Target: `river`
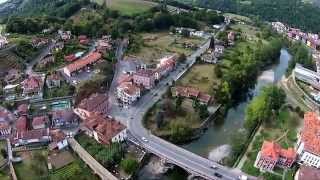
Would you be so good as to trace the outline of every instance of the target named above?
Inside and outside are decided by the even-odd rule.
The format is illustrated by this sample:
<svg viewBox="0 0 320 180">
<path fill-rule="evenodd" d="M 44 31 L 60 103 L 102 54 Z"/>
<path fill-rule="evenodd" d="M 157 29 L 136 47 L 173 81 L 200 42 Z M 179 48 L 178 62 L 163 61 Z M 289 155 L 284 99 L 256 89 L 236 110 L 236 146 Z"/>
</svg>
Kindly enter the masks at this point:
<svg viewBox="0 0 320 180">
<path fill-rule="evenodd" d="M 285 74 L 288 66 L 288 62 L 291 60 L 291 56 L 286 49 L 281 49 L 281 53 L 279 63 L 272 66 L 261 73 L 258 78 L 255 86 L 248 95 L 247 99 L 243 102 L 239 103 L 236 107 L 229 109 L 223 123 L 220 125 L 211 125 L 205 133 L 198 139 L 188 144 L 181 146 L 188 150 L 204 157 L 214 160 L 224 155 L 229 154 L 225 151 L 231 150 L 228 147 L 228 143 L 230 143 L 232 133 L 242 128 L 244 123 L 245 110 L 247 106 L 250 102 L 254 96 L 258 95 L 262 88 L 268 84 L 277 83 Z"/>
</svg>

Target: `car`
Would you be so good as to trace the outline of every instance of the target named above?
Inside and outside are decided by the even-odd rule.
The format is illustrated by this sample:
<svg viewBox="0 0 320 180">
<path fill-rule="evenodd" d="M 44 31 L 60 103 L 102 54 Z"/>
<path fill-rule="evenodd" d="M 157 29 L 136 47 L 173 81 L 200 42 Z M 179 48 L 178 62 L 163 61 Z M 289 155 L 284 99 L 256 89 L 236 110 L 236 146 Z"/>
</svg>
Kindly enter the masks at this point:
<svg viewBox="0 0 320 180">
<path fill-rule="evenodd" d="M 216 172 L 215 171 L 214 175 L 219 178 L 223 177 L 222 176 L 222 175 Z"/>
<path fill-rule="evenodd" d="M 210 168 L 213 169 L 217 169 L 219 168 L 215 165 L 211 165 Z"/>
<path fill-rule="evenodd" d="M 148 140 L 144 137 L 142 137 L 142 139 L 144 142 L 148 142 Z"/>
</svg>

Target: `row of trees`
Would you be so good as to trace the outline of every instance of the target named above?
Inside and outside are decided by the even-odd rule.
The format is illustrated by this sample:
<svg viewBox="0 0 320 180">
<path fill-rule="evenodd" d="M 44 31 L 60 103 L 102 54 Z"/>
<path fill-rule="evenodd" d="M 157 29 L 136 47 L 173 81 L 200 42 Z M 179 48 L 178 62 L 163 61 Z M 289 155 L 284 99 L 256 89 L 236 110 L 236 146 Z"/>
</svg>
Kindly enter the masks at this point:
<svg viewBox="0 0 320 180">
<path fill-rule="evenodd" d="M 306 68 L 313 70 L 315 70 L 315 64 L 312 59 L 312 57 L 307 47 L 304 45 L 300 43 L 298 43 L 292 42 L 294 43 L 289 42 L 289 50 L 292 55 L 293 56 L 291 61 L 290 62 L 287 70 L 288 74 L 292 71 L 297 63 L 298 63 L 305 67 Z"/>
<path fill-rule="evenodd" d="M 252 87 L 256 81 L 256 78 L 259 72 L 264 66 L 268 65 L 277 61 L 279 57 L 282 44 L 279 39 L 272 39 L 269 43 L 265 44 L 260 41 L 256 44 L 254 48 L 251 46 L 236 46 L 232 51 L 228 51 L 225 55 L 223 64 L 216 67 L 215 72 L 217 77 L 221 77 L 222 80 L 219 86 L 215 88 L 215 96 L 217 99 L 218 103 L 225 104 L 231 103 L 231 100 L 238 101 L 242 94 Z"/>
</svg>

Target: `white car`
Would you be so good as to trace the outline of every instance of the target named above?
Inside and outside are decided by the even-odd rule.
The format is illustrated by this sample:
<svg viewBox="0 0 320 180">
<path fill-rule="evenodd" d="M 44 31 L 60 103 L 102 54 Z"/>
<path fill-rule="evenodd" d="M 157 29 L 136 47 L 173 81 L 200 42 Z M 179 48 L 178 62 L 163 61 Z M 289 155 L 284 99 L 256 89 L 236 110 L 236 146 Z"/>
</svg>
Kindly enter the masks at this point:
<svg viewBox="0 0 320 180">
<path fill-rule="evenodd" d="M 148 142 L 148 140 L 144 137 L 142 137 L 142 139 L 144 142 Z"/>
</svg>

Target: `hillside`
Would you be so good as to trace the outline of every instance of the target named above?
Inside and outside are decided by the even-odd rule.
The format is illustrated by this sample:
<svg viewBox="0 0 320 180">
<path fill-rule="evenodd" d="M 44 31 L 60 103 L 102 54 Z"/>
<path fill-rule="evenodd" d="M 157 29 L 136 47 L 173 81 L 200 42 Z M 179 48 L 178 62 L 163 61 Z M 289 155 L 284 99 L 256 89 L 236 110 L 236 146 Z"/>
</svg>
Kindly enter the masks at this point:
<svg viewBox="0 0 320 180">
<path fill-rule="evenodd" d="M 211 8 L 219 10 L 248 16 L 252 15 L 260 17 L 265 20 L 270 21 L 281 21 L 295 27 L 302 28 L 300 29 L 316 32 L 320 31 L 319 21 L 320 23 L 320 9 L 312 3 L 308 3 L 308 1 L 304 0 L 240 0 L 194 0 L 193 3 L 201 7 Z M 320 4 L 320 0 L 312 0 L 316 4 Z M 180 2 L 184 2 L 184 0 L 179 0 Z M 191 0 L 186 1 L 190 2 Z"/>
</svg>

